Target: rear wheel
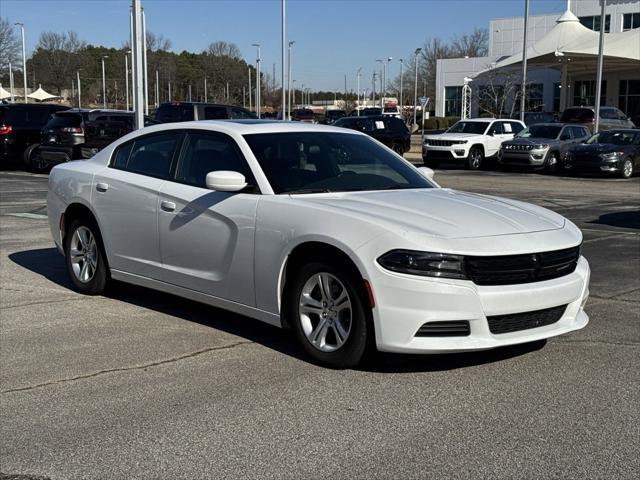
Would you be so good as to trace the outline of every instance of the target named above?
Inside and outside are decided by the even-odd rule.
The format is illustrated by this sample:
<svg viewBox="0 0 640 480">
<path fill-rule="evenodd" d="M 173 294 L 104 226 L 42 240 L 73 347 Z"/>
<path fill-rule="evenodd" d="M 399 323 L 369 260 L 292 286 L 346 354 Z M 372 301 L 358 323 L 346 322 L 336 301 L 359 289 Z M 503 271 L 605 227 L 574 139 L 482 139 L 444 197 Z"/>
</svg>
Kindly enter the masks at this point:
<svg viewBox="0 0 640 480">
<path fill-rule="evenodd" d="M 74 286 L 79 292 L 91 295 L 101 294 L 106 288 L 109 280 L 108 267 L 105 259 L 104 250 L 98 228 L 93 220 L 81 218 L 72 221 L 65 235 L 64 248 L 68 273 Z"/>
<path fill-rule="evenodd" d="M 361 293 L 356 285 L 363 280 L 357 278 L 351 273 L 329 263 L 320 262 L 305 264 L 297 274 L 291 286 L 288 309 L 292 326 L 298 340 L 306 352 L 317 362 L 333 368 L 348 368 L 356 366 L 363 357 L 367 344 L 367 319 Z"/>
<path fill-rule="evenodd" d="M 634 172 L 634 166 L 633 162 L 631 158 L 628 158 L 624 160 L 621 171 L 621 176 L 626 179 L 630 178 L 633 176 Z"/>
<path fill-rule="evenodd" d="M 482 149 L 478 147 L 472 147 L 469 152 L 467 159 L 466 166 L 469 169 L 473 170 L 477 170 L 481 168 L 484 159 L 484 155 Z"/>
<path fill-rule="evenodd" d="M 40 151 L 40 144 L 33 144 L 26 149 L 24 153 L 24 162 L 27 169 L 33 172 L 38 173 L 47 173 L 51 166 L 48 161 L 43 158 Z"/>
</svg>

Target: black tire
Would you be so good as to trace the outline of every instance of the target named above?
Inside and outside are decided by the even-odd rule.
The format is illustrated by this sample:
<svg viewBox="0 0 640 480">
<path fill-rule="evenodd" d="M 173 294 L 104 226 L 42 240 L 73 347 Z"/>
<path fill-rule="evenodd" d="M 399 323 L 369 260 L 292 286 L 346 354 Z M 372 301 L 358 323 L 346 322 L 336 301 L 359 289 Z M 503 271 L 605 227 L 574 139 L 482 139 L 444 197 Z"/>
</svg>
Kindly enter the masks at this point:
<svg viewBox="0 0 640 480">
<path fill-rule="evenodd" d="M 98 295 L 103 293 L 106 289 L 110 280 L 109 270 L 101 236 L 97 225 L 93 219 L 84 218 L 80 218 L 71 221 L 66 230 L 64 241 L 64 250 L 66 261 L 67 270 L 71 281 L 75 289 L 80 292 L 89 295 Z M 81 229 L 85 229 L 90 232 L 95 242 L 95 249 L 92 249 L 88 244 L 85 249 L 91 254 L 91 259 L 93 266 L 89 265 L 88 271 L 93 270 L 92 275 L 85 281 L 81 281 L 74 269 L 74 264 L 81 272 L 88 260 L 76 262 L 72 259 L 82 256 L 79 251 L 82 249 L 80 240 L 76 233 Z"/>
<path fill-rule="evenodd" d="M 634 173 L 634 164 L 632 159 L 630 158 L 626 158 L 623 162 L 622 167 L 620 171 L 620 174 L 622 178 L 628 179 L 632 177 Z"/>
<path fill-rule="evenodd" d="M 405 152 L 404 151 L 404 147 L 400 144 L 394 144 L 392 148 L 394 152 L 396 152 L 398 155 L 403 156 Z"/>
<path fill-rule="evenodd" d="M 51 165 L 40 155 L 39 144 L 33 144 L 28 146 L 24 153 L 24 163 L 27 169 L 28 170 L 35 173 L 47 173 L 51 169 Z"/>
<path fill-rule="evenodd" d="M 484 155 L 483 150 L 479 147 L 475 146 L 470 149 L 465 165 L 466 168 L 472 170 L 477 170 L 481 168 L 484 160 Z"/>
<path fill-rule="evenodd" d="M 545 162 L 544 168 L 544 172 L 548 174 L 554 174 L 558 173 L 558 172 L 561 167 L 561 163 L 560 156 L 555 152 L 549 153 Z"/>
<path fill-rule="evenodd" d="M 364 289 L 361 285 L 363 280 L 349 271 L 327 262 L 314 262 L 303 265 L 295 274 L 287 296 L 287 313 L 290 324 L 298 341 L 309 356 L 318 363 L 328 367 L 341 369 L 354 367 L 360 363 L 366 351 L 370 334 L 369 325 Z M 328 274 L 336 278 L 346 291 L 351 304 L 349 330 L 343 344 L 332 352 L 322 351 L 312 343 L 305 333 L 300 312 L 300 301 L 303 290 L 307 284 L 320 274 Z M 308 318 L 313 332 L 316 332 L 322 320 L 319 314 L 308 314 Z M 329 329 L 334 327 L 327 327 L 325 337 L 330 337 Z M 312 320 L 313 315 L 317 323 L 313 327 Z"/>
</svg>

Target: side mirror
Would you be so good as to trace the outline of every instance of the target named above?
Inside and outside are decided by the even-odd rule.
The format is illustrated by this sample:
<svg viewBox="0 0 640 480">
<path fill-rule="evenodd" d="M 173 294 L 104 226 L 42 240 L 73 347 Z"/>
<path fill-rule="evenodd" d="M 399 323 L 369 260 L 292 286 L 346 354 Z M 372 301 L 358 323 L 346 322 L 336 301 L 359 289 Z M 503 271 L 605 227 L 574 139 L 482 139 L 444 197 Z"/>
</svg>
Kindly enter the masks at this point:
<svg viewBox="0 0 640 480">
<path fill-rule="evenodd" d="M 236 192 L 244 189 L 247 185 L 244 175 L 238 172 L 232 171 L 214 171 L 207 174 L 205 182 L 208 189 L 217 191 L 228 192 Z"/>
<path fill-rule="evenodd" d="M 493 136 L 491 137 L 495 136 L 496 132 L 494 131 L 490 131 L 489 134 L 489 136 Z"/>
<path fill-rule="evenodd" d="M 433 169 L 426 167 L 422 166 L 424 167 L 418 167 L 419 172 L 426 178 L 429 180 L 433 180 L 435 173 Z"/>
</svg>

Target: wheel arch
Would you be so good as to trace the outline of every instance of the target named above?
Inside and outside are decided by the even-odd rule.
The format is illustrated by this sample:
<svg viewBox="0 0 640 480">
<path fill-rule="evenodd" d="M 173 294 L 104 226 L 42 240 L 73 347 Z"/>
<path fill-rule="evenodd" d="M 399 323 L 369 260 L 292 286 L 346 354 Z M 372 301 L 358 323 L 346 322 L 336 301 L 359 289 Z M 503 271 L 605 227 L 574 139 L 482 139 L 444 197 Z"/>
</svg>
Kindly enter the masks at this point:
<svg viewBox="0 0 640 480">
<path fill-rule="evenodd" d="M 486 157 L 486 150 L 484 144 L 480 143 L 475 143 L 474 145 L 473 143 L 469 149 L 469 153 L 473 148 L 479 148 L 482 152 L 483 157 Z"/>
<path fill-rule="evenodd" d="M 348 253 L 346 248 L 334 244 L 324 240 L 315 239 L 301 242 L 293 247 L 283 261 L 280 272 L 278 290 L 281 320 L 284 328 L 290 327 L 290 322 L 285 313 L 287 309 L 285 307 L 287 301 L 288 287 L 298 269 L 308 261 L 328 261 L 348 270 L 352 274 L 362 280 L 362 294 L 367 294 L 365 287 L 366 276 L 363 274 L 364 270 L 357 260 L 355 260 L 353 253 Z"/>
<path fill-rule="evenodd" d="M 96 225 L 98 230 L 95 234 L 99 236 L 103 250 L 103 253 L 108 265 L 108 258 L 106 254 L 107 247 L 105 244 L 99 220 L 97 216 L 90 206 L 83 202 L 74 199 L 61 214 L 61 217 L 59 221 L 60 229 L 60 236 L 61 244 L 64 250 L 66 232 L 68 227 L 73 220 L 80 218 L 85 218 L 93 221 Z"/>
</svg>

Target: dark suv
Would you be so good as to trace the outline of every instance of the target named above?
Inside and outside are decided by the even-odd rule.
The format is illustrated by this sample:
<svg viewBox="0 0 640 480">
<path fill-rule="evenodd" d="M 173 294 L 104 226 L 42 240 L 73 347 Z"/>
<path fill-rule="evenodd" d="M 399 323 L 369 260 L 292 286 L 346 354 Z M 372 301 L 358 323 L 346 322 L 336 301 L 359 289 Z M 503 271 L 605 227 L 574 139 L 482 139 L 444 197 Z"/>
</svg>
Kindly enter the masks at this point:
<svg viewBox="0 0 640 480">
<path fill-rule="evenodd" d="M 327 110 L 325 114 L 325 123 L 328 124 L 332 124 L 339 119 L 345 117 L 347 113 L 343 110 L 335 109 L 333 110 Z"/>
<path fill-rule="evenodd" d="M 614 107 L 600 107 L 599 118 L 599 130 L 605 130 L 623 128 L 635 128 L 634 123 L 621 111 Z M 595 125 L 595 109 L 592 107 L 572 107 L 566 109 L 562 114 L 559 122 L 566 123 L 581 123 L 587 126 L 593 132 Z"/>
<path fill-rule="evenodd" d="M 3 106 L 4 112 L 0 121 L 0 159 L 3 163 L 9 161 L 17 162 L 27 157 L 40 141 L 40 133 L 52 114 L 70 108 L 62 105 L 44 104 L 12 104 Z"/>
<path fill-rule="evenodd" d="M 76 159 L 86 159 L 91 157 L 101 149 L 113 141 L 134 129 L 134 116 L 133 112 L 123 110 L 85 109 L 72 109 L 55 113 L 42 130 L 40 146 L 31 150 L 24 160 L 28 168 L 34 171 L 41 172 L 47 171 L 52 165 Z M 149 117 L 145 117 L 145 126 L 159 123 Z"/>
<path fill-rule="evenodd" d="M 156 112 L 155 119 L 162 123 L 201 120 L 243 119 L 258 119 L 255 114 L 243 108 L 235 106 L 209 103 L 189 102 L 172 102 L 160 104 Z"/>
<path fill-rule="evenodd" d="M 343 127 L 359 131 L 367 134 L 379 141 L 399 154 L 402 155 L 410 150 L 411 136 L 409 130 L 402 120 L 395 117 L 378 115 L 380 116 L 356 117 L 344 117 L 336 121 L 333 125 L 337 127 Z"/>
</svg>

